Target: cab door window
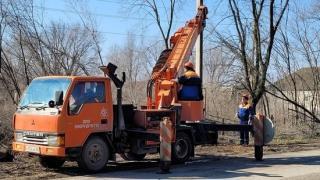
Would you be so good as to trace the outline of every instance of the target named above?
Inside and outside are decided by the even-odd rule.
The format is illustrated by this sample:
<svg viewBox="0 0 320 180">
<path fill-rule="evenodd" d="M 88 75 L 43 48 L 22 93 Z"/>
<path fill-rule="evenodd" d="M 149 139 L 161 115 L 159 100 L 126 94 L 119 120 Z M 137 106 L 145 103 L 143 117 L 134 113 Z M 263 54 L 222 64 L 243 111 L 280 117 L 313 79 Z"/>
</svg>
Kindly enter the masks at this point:
<svg viewBox="0 0 320 180">
<path fill-rule="evenodd" d="M 89 82 L 78 82 L 74 87 L 69 100 L 69 113 L 72 114 L 77 114 L 81 111 L 81 107 L 85 104 L 94 103 L 105 103 L 105 86 L 104 82 L 99 82 L 91 81 Z"/>
</svg>

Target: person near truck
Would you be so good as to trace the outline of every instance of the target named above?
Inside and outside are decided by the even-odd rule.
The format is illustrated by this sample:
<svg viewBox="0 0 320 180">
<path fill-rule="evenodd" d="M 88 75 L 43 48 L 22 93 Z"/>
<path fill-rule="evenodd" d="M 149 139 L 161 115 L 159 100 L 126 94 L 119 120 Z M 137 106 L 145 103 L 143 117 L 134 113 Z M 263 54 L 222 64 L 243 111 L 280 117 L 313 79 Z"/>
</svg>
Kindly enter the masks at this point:
<svg viewBox="0 0 320 180">
<path fill-rule="evenodd" d="M 250 121 L 249 121 L 254 115 L 253 109 L 250 103 L 249 102 L 249 95 L 247 94 L 243 94 L 242 97 L 241 102 L 238 109 L 237 116 L 239 118 L 241 126 L 242 125 L 248 125 Z M 240 131 L 240 145 L 248 145 L 249 143 L 249 131 Z"/>
<path fill-rule="evenodd" d="M 185 71 L 183 75 L 182 76 L 178 78 L 178 82 L 181 86 L 181 88 L 178 94 L 180 100 L 201 100 L 203 99 L 202 90 L 202 85 L 201 79 L 197 73 L 195 72 L 193 63 L 190 61 L 188 61 L 188 62 L 184 64 Z"/>
</svg>

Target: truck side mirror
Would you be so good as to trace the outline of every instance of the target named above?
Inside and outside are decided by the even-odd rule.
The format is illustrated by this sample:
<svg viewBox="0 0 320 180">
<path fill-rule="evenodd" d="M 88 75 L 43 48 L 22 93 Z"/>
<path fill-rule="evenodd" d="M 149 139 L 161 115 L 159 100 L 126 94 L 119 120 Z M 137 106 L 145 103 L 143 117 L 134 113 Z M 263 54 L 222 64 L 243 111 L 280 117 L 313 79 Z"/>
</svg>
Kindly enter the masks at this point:
<svg viewBox="0 0 320 180">
<path fill-rule="evenodd" d="M 62 105 L 63 103 L 63 91 L 56 91 L 55 94 L 55 105 L 58 106 Z"/>
</svg>

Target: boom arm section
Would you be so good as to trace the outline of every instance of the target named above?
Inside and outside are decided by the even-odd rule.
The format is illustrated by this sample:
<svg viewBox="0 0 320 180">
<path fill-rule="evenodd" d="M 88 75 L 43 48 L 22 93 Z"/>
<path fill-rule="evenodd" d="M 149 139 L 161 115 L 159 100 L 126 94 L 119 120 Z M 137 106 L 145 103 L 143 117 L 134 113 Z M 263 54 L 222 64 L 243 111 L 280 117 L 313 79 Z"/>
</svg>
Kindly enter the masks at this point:
<svg viewBox="0 0 320 180">
<path fill-rule="evenodd" d="M 162 105 L 167 106 L 176 101 L 176 92 L 177 88 L 175 83 L 169 80 L 175 79 L 182 70 L 182 67 L 185 62 L 188 61 L 192 53 L 192 50 L 199 34 L 204 30 L 205 24 L 206 16 L 208 12 L 206 6 L 199 6 L 197 14 L 194 18 L 187 22 L 185 26 L 181 28 L 170 38 L 170 42 L 172 50 L 166 50 L 162 53 L 165 53 L 166 57 L 160 57 L 156 65 L 153 70 L 151 77 L 148 83 L 147 95 L 148 97 L 147 102 L 147 106 L 149 110 L 154 107 L 159 109 Z M 152 88 L 154 87 L 155 97 L 154 101 L 152 98 Z"/>
</svg>

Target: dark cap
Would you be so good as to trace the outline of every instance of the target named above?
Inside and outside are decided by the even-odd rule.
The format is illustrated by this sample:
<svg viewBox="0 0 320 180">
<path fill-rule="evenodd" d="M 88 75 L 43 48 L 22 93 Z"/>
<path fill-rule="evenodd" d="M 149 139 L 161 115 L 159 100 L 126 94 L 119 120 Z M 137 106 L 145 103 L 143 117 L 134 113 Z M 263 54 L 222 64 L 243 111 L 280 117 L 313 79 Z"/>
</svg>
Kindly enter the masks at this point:
<svg viewBox="0 0 320 180">
<path fill-rule="evenodd" d="M 247 94 L 242 94 L 242 97 L 246 99 L 249 99 L 249 95 Z"/>
</svg>

